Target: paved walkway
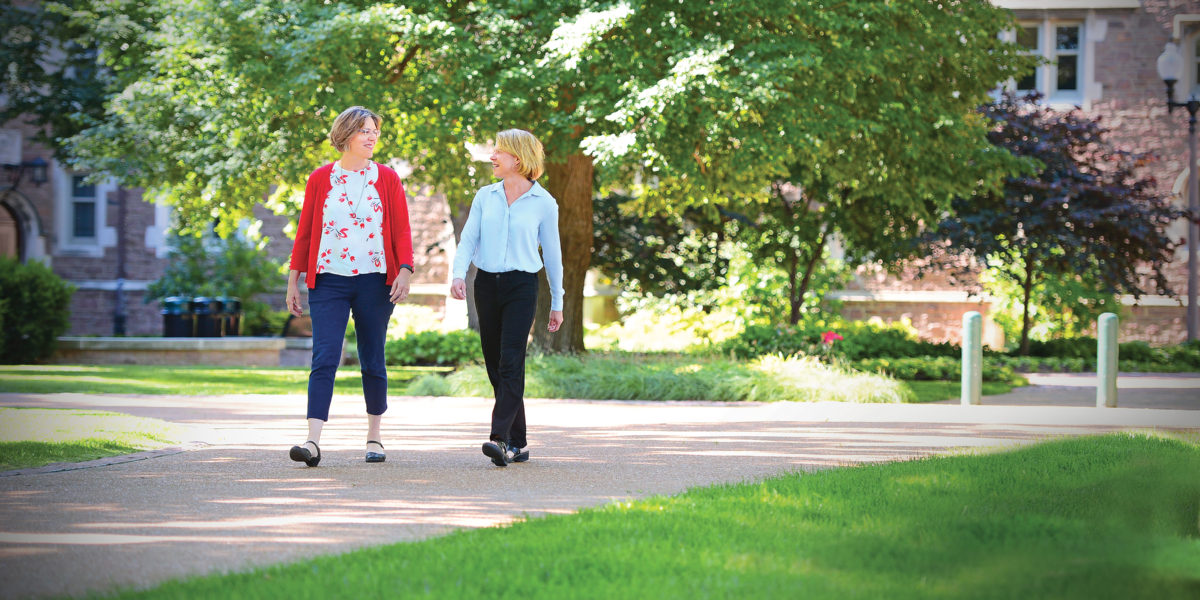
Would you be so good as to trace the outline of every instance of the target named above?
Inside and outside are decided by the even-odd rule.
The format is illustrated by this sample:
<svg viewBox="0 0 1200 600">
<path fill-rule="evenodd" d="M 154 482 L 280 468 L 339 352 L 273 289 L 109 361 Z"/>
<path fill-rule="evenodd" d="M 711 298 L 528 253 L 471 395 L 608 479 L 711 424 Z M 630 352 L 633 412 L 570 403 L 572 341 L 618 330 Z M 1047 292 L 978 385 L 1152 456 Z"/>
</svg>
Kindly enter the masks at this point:
<svg viewBox="0 0 1200 600">
<path fill-rule="evenodd" d="M 321 466 L 312 470 L 286 460 L 286 448 L 302 440 L 304 399 L 300 395 L 187 397 L 65 394 L 43 395 L 0 394 L 0 406 L 84 407 L 165 419 L 187 426 L 192 449 L 107 460 L 100 466 L 0 475 L 0 597 L 21 598 L 108 591 L 121 586 L 148 587 L 170 578 L 246 568 L 368 546 L 420 539 L 458 528 L 496 525 L 529 516 L 568 512 L 617 500 L 680 492 L 690 487 L 755 479 L 780 473 L 919 457 L 959 448 L 1002 447 L 1063 435 L 1145 428 L 1200 429 L 1200 376 L 1174 378 L 1174 388 L 1122 387 L 1122 401 L 1131 406 L 1169 406 L 1173 408 L 1102 408 L 1048 405 L 1060 397 L 1066 405 L 1079 401 L 1073 387 L 1042 382 L 1026 396 L 992 397 L 985 406 L 921 405 L 651 403 L 529 400 L 532 461 L 499 470 L 477 448 L 484 439 L 491 403 L 480 399 L 394 397 L 384 423 L 387 463 L 362 463 L 363 414 L 360 398 L 338 397 L 321 446 L 325 452 Z M 1147 390 L 1172 390 L 1166 400 Z"/>
</svg>

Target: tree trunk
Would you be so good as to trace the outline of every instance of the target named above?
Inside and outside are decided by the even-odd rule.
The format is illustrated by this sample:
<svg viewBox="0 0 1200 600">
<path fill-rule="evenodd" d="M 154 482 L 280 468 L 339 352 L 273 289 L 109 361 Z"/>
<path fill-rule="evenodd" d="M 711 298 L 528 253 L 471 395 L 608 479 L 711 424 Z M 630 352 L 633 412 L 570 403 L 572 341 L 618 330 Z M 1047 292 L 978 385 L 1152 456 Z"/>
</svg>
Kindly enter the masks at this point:
<svg viewBox="0 0 1200 600">
<path fill-rule="evenodd" d="M 474 300 L 473 283 L 478 269 L 473 264 L 469 264 L 466 276 L 467 292 L 468 327 L 472 330 L 479 332 L 478 315 Z M 450 204 L 450 215 L 454 238 L 457 245 L 461 240 L 461 235 L 470 211 L 470 202 L 460 203 L 456 211 L 454 206 Z"/>
<path fill-rule="evenodd" d="M 787 267 L 788 283 L 788 296 L 790 312 L 789 313 L 789 324 L 793 325 L 799 322 L 799 302 L 796 294 L 797 284 L 797 275 L 799 258 L 798 251 L 794 248 L 790 248 Z"/>
<path fill-rule="evenodd" d="M 1032 249 L 1025 255 L 1024 266 L 1024 278 L 1022 283 L 1023 297 L 1023 306 L 1022 329 L 1018 354 L 1022 356 L 1027 356 L 1029 351 L 1030 309 L 1034 272 L 1032 253 Z"/>
<path fill-rule="evenodd" d="M 547 189 L 556 199 L 559 207 L 559 228 L 563 259 L 563 283 L 564 289 L 563 322 L 559 332 L 552 334 L 547 331 L 550 303 L 549 289 L 544 270 L 539 275 L 538 307 L 533 327 L 534 344 L 542 351 L 560 353 L 577 353 L 585 351 L 583 339 L 583 287 L 590 260 L 593 242 L 593 194 L 594 168 L 592 157 L 577 153 L 568 156 L 565 163 L 546 163 Z"/>
<path fill-rule="evenodd" d="M 827 237 L 828 228 L 827 224 L 823 224 L 816 244 L 813 249 L 813 253 L 807 264 L 803 278 L 798 289 L 793 291 L 794 298 L 793 303 L 791 324 L 797 324 L 799 319 L 799 308 L 803 302 L 803 298 L 811 281 L 813 273 L 823 254 L 823 248 L 828 236 Z"/>
</svg>

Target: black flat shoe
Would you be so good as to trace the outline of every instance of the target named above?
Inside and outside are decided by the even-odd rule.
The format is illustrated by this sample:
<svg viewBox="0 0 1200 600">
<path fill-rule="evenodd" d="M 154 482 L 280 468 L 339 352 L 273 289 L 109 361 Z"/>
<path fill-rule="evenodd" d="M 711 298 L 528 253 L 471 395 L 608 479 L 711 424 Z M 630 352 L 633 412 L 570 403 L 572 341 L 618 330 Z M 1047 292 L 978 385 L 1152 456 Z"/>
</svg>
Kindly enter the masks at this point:
<svg viewBox="0 0 1200 600">
<path fill-rule="evenodd" d="M 516 463 L 521 463 L 529 461 L 529 453 L 527 449 L 520 447 L 514 447 L 510 446 L 509 448 L 511 456 L 511 462 Z"/>
<path fill-rule="evenodd" d="M 310 440 L 305 443 L 312 443 L 317 449 L 317 454 L 314 458 L 310 450 L 303 446 L 293 446 L 289 452 L 289 457 L 294 461 L 299 462 L 303 462 L 309 467 L 314 467 L 318 465 L 321 459 L 321 452 L 318 444 Z"/>
<path fill-rule="evenodd" d="M 386 454 L 381 452 L 376 452 L 368 450 L 365 455 L 365 462 L 372 463 L 384 462 L 386 459 Z M 383 450 L 383 446 L 380 442 L 373 440 L 368 440 L 367 444 L 377 444 Z"/>
</svg>

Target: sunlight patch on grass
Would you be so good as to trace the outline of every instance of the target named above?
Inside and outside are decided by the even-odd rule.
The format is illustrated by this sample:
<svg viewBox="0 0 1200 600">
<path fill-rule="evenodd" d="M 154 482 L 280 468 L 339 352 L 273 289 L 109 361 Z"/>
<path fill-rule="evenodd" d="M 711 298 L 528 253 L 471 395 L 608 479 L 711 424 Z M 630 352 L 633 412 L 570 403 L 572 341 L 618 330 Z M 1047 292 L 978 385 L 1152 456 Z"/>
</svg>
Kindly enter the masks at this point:
<svg viewBox="0 0 1200 600">
<path fill-rule="evenodd" d="M 0 470 L 32 467 L 58 462 L 75 462 L 163 447 L 177 443 L 184 433 L 181 427 L 163 421 L 118 413 L 84 410 L 24 408 L 0 408 Z"/>
</svg>

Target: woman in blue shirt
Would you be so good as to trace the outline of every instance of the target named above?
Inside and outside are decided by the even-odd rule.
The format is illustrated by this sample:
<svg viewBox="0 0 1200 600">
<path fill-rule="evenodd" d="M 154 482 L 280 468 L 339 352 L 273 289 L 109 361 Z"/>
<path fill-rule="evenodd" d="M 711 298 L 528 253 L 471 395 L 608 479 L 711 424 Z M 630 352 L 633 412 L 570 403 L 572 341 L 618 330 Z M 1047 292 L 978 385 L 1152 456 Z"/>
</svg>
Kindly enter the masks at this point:
<svg viewBox="0 0 1200 600">
<path fill-rule="evenodd" d="M 513 129 L 499 132 L 490 160 L 499 182 L 483 187 L 475 194 L 454 260 L 451 296 L 460 300 L 466 298 L 466 272 L 471 262 L 478 268 L 474 283 L 474 294 L 479 320 L 481 344 L 487 371 L 495 396 L 490 435 L 482 450 L 497 467 L 528 460 L 525 411 L 523 403 L 526 347 L 537 306 L 538 272 L 545 266 L 551 297 L 548 331 L 556 332 L 562 323 L 563 273 L 558 225 L 558 207 L 554 198 L 536 181 L 544 172 L 544 151 L 541 143 L 528 131 Z"/>
</svg>

